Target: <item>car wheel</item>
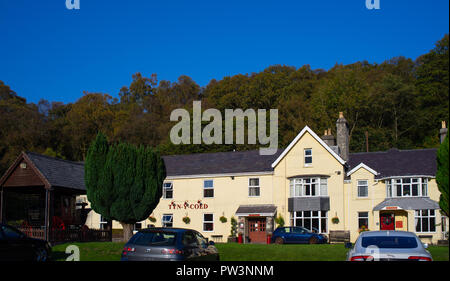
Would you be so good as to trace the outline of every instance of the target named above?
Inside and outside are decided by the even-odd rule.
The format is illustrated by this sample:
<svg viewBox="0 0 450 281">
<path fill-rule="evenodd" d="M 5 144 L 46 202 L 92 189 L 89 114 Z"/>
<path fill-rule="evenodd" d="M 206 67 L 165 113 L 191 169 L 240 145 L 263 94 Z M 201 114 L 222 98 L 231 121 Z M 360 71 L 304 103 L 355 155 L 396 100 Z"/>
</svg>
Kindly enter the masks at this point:
<svg viewBox="0 0 450 281">
<path fill-rule="evenodd" d="M 48 260 L 48 253 L 46 249 L 44 248 L 37 248 L 36 253 L 36 261 L 40 262 L 44 262 Z"/>
<path fill-rule="evenodd" d="M 318 243 L 318 239 L 315 237 L 311 237 L 309 240 L 309 244 L 317 244 Z"/>
<path fill-rule="evenodd" d="M 275 243 L 278 244 L 284 244 L 284 240 L 280 237 L 278 237 L 275 239 Z"/>
</svg>

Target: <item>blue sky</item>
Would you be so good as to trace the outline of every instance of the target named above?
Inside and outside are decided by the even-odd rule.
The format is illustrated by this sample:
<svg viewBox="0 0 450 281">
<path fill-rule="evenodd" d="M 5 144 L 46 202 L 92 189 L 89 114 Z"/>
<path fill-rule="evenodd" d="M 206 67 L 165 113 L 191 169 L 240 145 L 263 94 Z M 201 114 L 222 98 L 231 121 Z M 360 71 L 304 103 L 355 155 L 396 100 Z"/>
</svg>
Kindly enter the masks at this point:
<svg viewBox="0 0 450 281">
<path fill-rule="evenodd" d="M 396 56 L 402 55 L 414 59 L 432 49 L 436 42 L 449 32 L 449 0 L 380 0 L 381 10 L 368 10 L 365 6 L 365 0 L 331 0 L 259 1 L 243 0 L 174 1 L 130 0 L 125 1 L 103 0 L 80 0 L 81 10 L 66 10 L 65 0 L 0 0 L 0 80 L 31 102 L 37 102 L 42 98 L 52 101 L 73 102 L 82 96 L 83 91 L 108 93 L 116 97 L 121 87 L 130 85 L 132 73 L 140 72 L 147 77 L 156 72 L 159 80 L 175 81 L 180 75 L 188 75 L 201 86 L 207 85 L 210 80 L 241 73 L 258 72 L 272 64 L 283 64 L 299 67 L 308 63 L 313 68 L 329 69 L 336 63 L 348 64 L 361 60 L 378 63 Z"/>
</svg>

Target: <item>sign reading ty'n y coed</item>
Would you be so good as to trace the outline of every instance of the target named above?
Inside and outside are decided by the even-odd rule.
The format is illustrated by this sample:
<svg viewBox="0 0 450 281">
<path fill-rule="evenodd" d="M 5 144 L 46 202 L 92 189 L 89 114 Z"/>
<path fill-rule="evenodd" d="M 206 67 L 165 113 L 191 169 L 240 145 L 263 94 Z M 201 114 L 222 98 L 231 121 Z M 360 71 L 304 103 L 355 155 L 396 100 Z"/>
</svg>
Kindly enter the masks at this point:
<svg viewBox="0 0 450 281">
<path fill-rule="evenodd" d="M 203 209 L 207 209 L 208 207 L 209 206 L 205 203 L 201 202 L 201 200 L 196 201 L 198 202 L 192 203 L 187 200 L 183 203 L 177 203 L 174 201 L 173 201 L 168 205 L 170 210 L 171 209 L 175 210 L 178 209 L 192 209 L 194 210 L 199 209 L 197 210 Z"/>
</svg>

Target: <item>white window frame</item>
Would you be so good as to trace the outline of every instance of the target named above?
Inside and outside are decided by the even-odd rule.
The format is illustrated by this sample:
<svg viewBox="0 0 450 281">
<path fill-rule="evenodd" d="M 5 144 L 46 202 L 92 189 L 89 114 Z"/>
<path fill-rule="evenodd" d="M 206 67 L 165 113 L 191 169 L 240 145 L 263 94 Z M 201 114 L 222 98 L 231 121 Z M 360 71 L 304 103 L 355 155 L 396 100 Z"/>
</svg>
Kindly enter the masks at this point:
<svg viewBox="0 0 450 281">
<path fill-rule="evenodd" d="M 203 180 L 203 198 L 214 198 L 214 180 L 212 179 L 206 179 L 208 180 Z M 205 190 L 212 190 L 213 192 L 213 196 L 211 196 L 205 197 Z M 205 182 L 206 182 L 208 181 L 212 182 L 212 187 L 205 187 Z"/>
<path fill-rule="evenodd" d="M 107 220 L 106 221 L 104 217 L 100 215 L 100 217 L 99 228 L 103 230 L 106 228 L 104 227 L 108 225 L 108 221 Z"/>
<path fill-rule="evenodd" d="M 173 220 L 174 222 L 173 215 L 174 214 L 163 214 L 161 219 L 162 227 L 173 227 Z M 163 217 L 167 217 L 167 216 L 171 217 L 172 218 L 168 221 L 163 219 L 165 218 Z M 171 223 L 172 225 L 172 226 L 168 226 L 164 225 L 167 223 Z"/>
<path fill-rule="evenodd" d="M 173 182 L 164 182 L 163 185 L 163 198 L 166 199 L 173 199 L 174 196 L 173 191 Z M 172 191 L 172 195 L 171 197 L 167 197 L 167 193 L 166 195 L 167 190 L 171 190 Z M 167 187 L 166 184 L 170 184 L 170 187 Z"/>
<path fill-rule="evenodd" d="M 369 181 L 367 180 L 358 180 L 357 183 L 357 197 L 360 198 L 368 198 L 369 196 Z M 364 187 L 366 188 L 366 196 L 361 196 L 360 188 L 361 188 Z M 362 182 L 365 182 L 365 184 L 362 184 Z"/>
<path fill-rule="evenodd" d="M 303 159 L 304 161 L 304 165 L 305 167 L 309 167 L 312 166 L 313 160 L 312 152 L 312 148 L 305 148 L 304 151 Z M 307 158 L 310 158 L 311 159 L 311 163 L 307 163 Z M 311 152 L 310 153 L 310 155 L 307 155 L 307 151 Z"/>
<path fill-rule="evenodd" d="M 328 178 L 324 177 L 303 177 L 299 178 L 290 178 L 290 197 L 321 197 L 328 196 Z M 309 195 L 306 195 L 306 191 L 309 186 Z M 314 189 L 315 191 L 316 195 L 312 195 Z M 313 190 L 313 185 L 315 186 Z M 309 180 L 309 183 L 306 181 Z"/>
<path fill-rule="evenodd" d="M 328 225 L 328 211 L 309 211 L 311 215 L 307 217 L 306 218 L 304 213 L 308 211 L 297 211 L 295 212 L 291 212 L 291 225 L 300 227 L 307 228 L 301 225 L 297 225 L 297 219 L 301 219 L 305 220 L 306 219 L 310 219 L 311 221 L 311 228 L 312 226 L 312 220 L 314 219 L 318 219 L 319 227 L 319 229 L 318 227 L 320 233 L 328 233 L 329 230 Z M 325 226 L 326 232 L 322 232 L 322 219 L 325 219 Z M 318 215 L 316 216 L 313 215 L 313 212 L 318 212 Z M 322 212 L 325 212 L 325 216 L 322 216 Z M 297 213 L 302 213 L 299 217 Z"/>
<path fill-rule="evenodd" d="M 261 190 L 260 187 L 260 179 L 258 178 L 249 178 L 248 184 L 249 188 L 249 197 L 260 197 Z M 251 189 L 257 190 L 257 195 L 252 195 Z M 256 185 L 252 185 L 251 182 L 253 180 L 257 180 L 258 182 L 258 184 Z"/>
<path fill-rule="evenodd" d="M 203 232 L 214 232 L 214 214 L 212 213 L 203 213 L 203 221 L 202 226 L 203 226 L 202 228 Z M 212 230 L 205 230 L 205 223 L 211 223 L 212 225 Z M 212 215 L 212 220 L 210 221 L 205 221 L 205 215 Z"/>
<path fill-rule="evenodd" d="M 437 224 L 436 218 L 437 220 L 436 211 L 437 210 L 431 209 L 426 209 L 422 210 L 415 210 L 415 222 L 414 229 L 416 233 L 436 233 L 437 228 L 436 224 Z M 421 220 L 424 219 L 428 219 L 428 231 L 423 231 L 422 228 L 422 224 Z M 431 231 L 431 218 L 434 218 L 434 231 Z M 420 220 L 420 227 L 421 231 L 417 231 L 417 220 Z M 428 211 L 428 215 L 423 215 L 423 211 Z M 431 211 L 433 211 L 433 215 L 430 214 Z"/>
<path fill-rule="evenodd" d="M 358 212 L 358 226 L 359 228 L 360 220 L 363 219 L 367 219 L 367 229 L 369 226 L 369 218 L 370 216 L 368 211 L 364 211 L 362 212 Z M 367 214 L 367 216 L 362 216 L 362 214 Z"/>
<path fill-rule="evenodd" d="M 386 197 L 389 198 L 414 197 L 428 197 L 428 178 L 422 177 L 397 177 L 395 178 L 391 178 L 386 180 Z M 413 184 L 417 186 L 417 195 L 413 195 Z M 409 195 L 405 195 L 405 188 L 409 188 Z M 399 187 L 400 189 L 400 197 L 397 193 Z M 409 183 L 404 181 L 409 180 Z"/>
</svg>

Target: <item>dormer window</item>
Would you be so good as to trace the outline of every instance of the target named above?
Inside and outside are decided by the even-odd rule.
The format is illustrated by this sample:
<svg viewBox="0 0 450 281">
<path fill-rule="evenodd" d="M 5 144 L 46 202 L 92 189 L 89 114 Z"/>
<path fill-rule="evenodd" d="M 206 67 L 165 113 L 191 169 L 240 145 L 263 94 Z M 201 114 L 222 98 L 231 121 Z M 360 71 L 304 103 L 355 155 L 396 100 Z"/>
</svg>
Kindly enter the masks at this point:
<svg viewBox="0 0 450 281">
<path fill-rule="evenodd" d="M 312 166 L 312 149 L 310 148 L 308 148 L 304 150 L 304 166 Z"/>
</svg>

